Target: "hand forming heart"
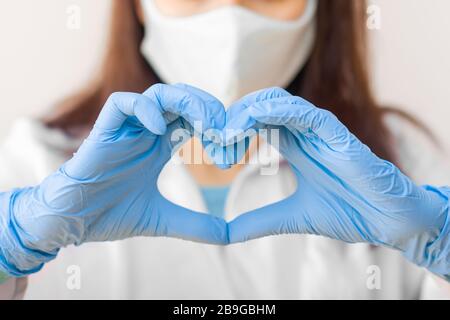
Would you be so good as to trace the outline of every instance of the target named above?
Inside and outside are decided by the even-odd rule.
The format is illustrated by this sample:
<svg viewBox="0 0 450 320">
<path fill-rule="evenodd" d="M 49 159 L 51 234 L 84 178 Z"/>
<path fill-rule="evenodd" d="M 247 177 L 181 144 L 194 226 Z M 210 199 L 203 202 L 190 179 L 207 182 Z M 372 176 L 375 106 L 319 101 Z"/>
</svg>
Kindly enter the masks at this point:
<svg viewBox="0 0 450 320">
<path fill-rule="evenodd" d="M 424 264 L 428 261 L 417 256 L 417 252 L 431 250 L 421 238 L 436 239 L 445 225 L 448 209 L 448 198 L 440 189 L 417 187 L 393 165 L 377 157 L 341 124 L 334 115 L 278 88 L 267 89 L 249 95 L 234 104 L 225 112 L 223 105 L 214 97 L 198 89 L 185 85 L 160 85 L 152 87 L 143 94 L 117 93 L 111 96 L 101 113 L 93 130 L 74 157 L 37 187 L 18 191 L 13 195 L 15 220 L 20 227 L 14 231 L 33 252 L 36 258 L 17 262 L 21 270 L 36 270 L 36 261 L 43 263 L 55 257 L 58 249 L 67 245 L 87 242 L 117 240 L 137 236 L 166 236 L 221 245 L 249 240 L 269 235 L 292 233 L 316 234 L 351 242 L 365 242 L 397 248 L 419 263 Z M 219 134 L 205 140 L 205 146 L 216 151 L 234 143 L 242 143 L 241 135 L 251 130 L 279 130 L 279 151 L 290 164 L 301 187 L 288 199 L 243 215 L 228 223 L 222 219 L 192 211 L 169 202 L 158 191 L 157 180 L 161 171 L 172 155 L 178 141 L 172 139 L 173 132 L 182 128 L 192 135 L 197 131 L 215 130 Z M 226 156 L 223 166 L 227 167 L 240 159 Z M 217 152 L 213 152 L 212 159 L 217 160 Z"/>
</svg>

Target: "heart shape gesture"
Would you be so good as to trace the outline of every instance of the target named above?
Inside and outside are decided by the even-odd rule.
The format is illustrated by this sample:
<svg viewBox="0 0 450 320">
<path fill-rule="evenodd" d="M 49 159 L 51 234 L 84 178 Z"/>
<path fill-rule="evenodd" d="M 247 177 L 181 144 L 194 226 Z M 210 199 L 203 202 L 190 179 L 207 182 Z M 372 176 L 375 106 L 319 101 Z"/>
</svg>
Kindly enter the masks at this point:
<svg viewBox="0 0 450 320">
<path fill-rule="evenodd" d="M 367 242 L 377 245 L 385 245 L 401 250 L 407 258 L 440 274 L 445 274 L 448 264 L 447 258 L 437 252 L 444 243 L 443 232 L 450 228 L 448 219 L 450 189 L 416 186 L 393 165 L 377 157 L 339 122 L 334 115 L 278 88 L 263 90 L 245 97 L 231 106 L 227 112 L 216 98 L 198 89 L 185 85 L 155 85 L 143 94 L 117 93 L 111 96 L 101 113 L 93 130 L 74 157 L 39 186 L 13 192 L 10 197 L 11 231 L 0 234 L 0 243 L 8 243 L 10 250 L 4 250 L 6 259 L 0 261 L 1 266 L 11 274 L 18 276 L 37 271 L 46 262 L 54 258 L 61 247 L 88 242 L 117 240 L 137 236 L 166 236 L 201 242 L 224 245 L 276 234 L 301 233 L 321 235 L 349 242 Z M 216 129 L 219 138 L 206 140 L 205 145 L 213 150 L 220 150 L 243 140 L 234 138 L 251 130 L 278 130 L 280 139 L 276 146 L 291 166 L 297 178 L 298 190 L 288 199 L 243 215 L 228 223 L 222 219 L 192 211 L 169 202 L 160 193 L 157 187 L 159 174 L 174 152 L 175 143 L 172 137 L 175 130 L 182 129 L 194 136 L 196 120 L 202 123 L 201 133 Z M 226 157 L 225 168 L 238 159 Z"/>
</svg>

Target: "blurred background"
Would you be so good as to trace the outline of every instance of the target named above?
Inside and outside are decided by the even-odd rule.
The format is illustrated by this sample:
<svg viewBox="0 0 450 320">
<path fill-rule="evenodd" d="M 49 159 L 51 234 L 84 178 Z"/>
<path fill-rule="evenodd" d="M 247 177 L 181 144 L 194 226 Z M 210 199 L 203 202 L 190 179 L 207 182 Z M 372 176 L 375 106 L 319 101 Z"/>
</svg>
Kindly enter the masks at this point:
<svg viewBox="0 0 450 320">
<path fill-rule="evenodd" d="M 1 99 L 0 126 L 0 138 L 7 133 L 13 120 L 20 116 L 41 114 L 59 100 L 78 88 L 82 88 L 92 76 L 103 52 L 108 24 L 110 0 L 13 0 L 0 0 L 0 95 Z M 370 31 L 371 59 L 374 79 L 373 83 L 379 102 L 406 110 L 425 122 L 441 140 L 446 149 L 450 151 L 450 127 L 448 123 L 450 116 L 450 22 L 448 16 L 450 9 L 450 0 L 426 0 L 374 0 L 370 2 L 381 7 L 381 29 Z M 80 29 L 70 18 L 78 7 L 80 11 Z"/>
</svg>

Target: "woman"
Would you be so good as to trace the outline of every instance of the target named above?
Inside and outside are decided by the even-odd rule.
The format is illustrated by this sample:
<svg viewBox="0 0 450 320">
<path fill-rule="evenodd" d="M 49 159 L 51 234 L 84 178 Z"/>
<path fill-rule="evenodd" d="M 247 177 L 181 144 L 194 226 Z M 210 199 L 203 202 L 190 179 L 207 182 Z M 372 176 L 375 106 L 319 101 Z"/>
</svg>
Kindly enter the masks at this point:
<svg viewBox="0 0 450 320">
<path fill-rule="evenodd" d="M 3 147 L 2 158 L 6 172 L 15 179 L 4 183 L 1 189 L 36 184 L 64 162 L 93 125 L 103 103 L 111 93 L 118 91 L 142 92 L 152 84 L 159 82 L 187 82 L 207 90 L 227 105 L 249 92 L 271 86 L 284 86 L 294 95 L 304 97 L 317 105 L 325 106 L 380 157 L 396 163 L 419 182 L 436 183 L 448 181 L 447 169 L 435 158 L 426 159 L 421 156 L 439 154 L 425 132 L 405 116 L 379 108 L 372 97 L 365 63 L 364 4 L 359 1 L 319 1 L 316 8 L 314 1 L 235 1 L 252 11 L 234 7 L 230 10 L 224 10 L 222 1 L 118 1 L 114 2 L 112 35 L 102 74 L 90 89 L 58 106 L 53 113 L 40 122 L 25 120 L 18 123 Z M 61 251 L 57 260 L 51 262 L 39 273 L 29 278 L 27 298 L 278 298 L 413 298 L 437 296 L 441 293 L 428 274 L 407 262 L 396 252 L 367 245 L 352 246 L 328 239 L 308 236 L 283 236 L 268 238 L 229 247 L 213 247 L 165 239 L 138 238 L 115 243 L 89 244 L 78 248 L 70 247 Z M 276 176 L 261 176 L 253 166 L 236 166 L 226 172 L 209 165 L 188 165 L 184 167 L 169 163 L 160 179 L 159 190 L 171 201 L 196 211 L 210 211 L 229 220 L 242 213 L 285 198 L 294 192 L 297 180 L 288 166 L 283 165 Z M 368 274 L 374 265 L 381 270 L 381 287 L 373 288 L 367 285 Z M 23 293 L 25 279 L 3 285 L 15 288 L 17 295 Z M 81 286 L 71 285 L 75 275 L 72 270 L 80 270 Z M 17 154 L 17 146 L 20 142 L 23 147 L 30 154 Z M 217 71 L 211 80 L 211 70 Z"/>
</svg>

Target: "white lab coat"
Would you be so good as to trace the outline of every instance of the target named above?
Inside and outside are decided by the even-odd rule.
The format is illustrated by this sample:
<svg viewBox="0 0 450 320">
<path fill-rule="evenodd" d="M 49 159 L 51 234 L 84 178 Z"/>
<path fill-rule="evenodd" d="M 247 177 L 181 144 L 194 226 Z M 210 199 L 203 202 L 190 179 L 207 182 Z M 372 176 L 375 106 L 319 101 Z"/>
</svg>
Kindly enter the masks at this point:
<svg viewBox="0 0 450 320">
<path fill-rule="evenodd" d="M 226 247 L 212 246 L 165 238 L 135 238 L 117 242 L 89 244 L 62 249 L 57 259 L 46 265 L 42 271 L 30 277 L 24 298 L 81 299 L 123 299 L 341 299 L 391 299 L 448 298 L 432 279 L 429 273 L 409 263 L 397 251 L 360 244 L 351 245 L 317 236 L 301 235 L 287 235 L 266 238 Z M 37 184 L 68 158 L 67 151 L 78 145 L 79 141 L 72 141 L 59 132 L 46 129 L 37 121 L 22 119 L 16 123 L 0 149 L 0 190 L 29 185 Z M 420 183 L 427 183 L 449 185 L 450 171 L 436 149 L 421 132 L 405 121 L 390 115 L 386 120 L 395 135 L 403 168 Z M 276 176 L 260 176 L 258 166 L 247 166 L 232 184 L 225 210 L 227 219 L 231 219 L 241 213 L 286 197 L 295 189 L 295 183 L 289 167 L 283 164 Z M 171 201 L 194 210 L 206 211 L 198 186 L 185 168 L 170 161 L 161 175 L 159 186 L 162 193 Z M 24 281 L 12 280 L 0 288 L 0 297 L 21 296 Z M 381 288 L 367 285 L 374 271 L 380 270 Z"/>
</svg>

